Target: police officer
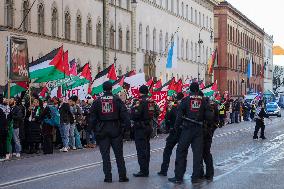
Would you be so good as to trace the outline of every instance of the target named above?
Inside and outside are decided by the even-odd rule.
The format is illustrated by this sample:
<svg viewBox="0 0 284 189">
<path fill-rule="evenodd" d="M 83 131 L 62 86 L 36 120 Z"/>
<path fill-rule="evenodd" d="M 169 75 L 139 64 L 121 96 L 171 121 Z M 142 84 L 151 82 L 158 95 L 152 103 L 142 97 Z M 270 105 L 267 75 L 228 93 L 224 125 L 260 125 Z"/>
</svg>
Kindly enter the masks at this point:
<svg viewBox="0 0 284 189">
<path fill-rule="evenodd" d="M 265 126 L 264 122 L 264 118 L 269 118 L 269 117 L 268 113 L 267 115 L 264 109 L 264 105 L 262 100 L 261 99 L 258 103 L 258 106 L 256 112 L 256 118 L 255 116 L 256 123 L 253 139 L 256 140 L 258 139 L 258 135 L 259 129 L 261 129 L 261 133 L 260 138 L 264 140 L 265 139 L 267 138 L 264 135 Z"/>
<path fill-rule="evenodd" d="M 140 98 L 138 99 L 134 99 L 134 100 L 131 112 L 131 117 L 134 122 L 134 136 L 137 153 L 139 166 L 140 166 L 140 171 L 137 173 L 133 174 L 134 177 L 148 177 L 149 175 L 150 150 L 150 138 L 153 131 L 153 119 L 154 117 L 158 117 L 159 113 L 157 106 L 154 101 L 149 98 L 148 95 L 149 91 L 147 86 L 144 85 L 139 88 Z"/>
<path fill-rule="evenodd" d="M 179 108 L 175 125 L 176 128 L 182 127 L 181 133 L 179 141 L 176 152 L 175 171 L 175 177 L 167 179 L 171 182 L 178 184 L 182 184 L 184 174 L 186 170 L 188 149 L 191 144 L 193 155 L 193 171 L 191 179 L 192 183 L 196 183 L 200 182 L 201 174 L 200 176 L 202 154 L 203 144 L 203 125 L 205 109 L 205 101 L 203 97 L 199 93 L 199 86 L 196 82 L 191 84 L 190 89 L 191 94 L 187 97 L 183 99 L 181 103 Z"/>
<path fill-rule="evenodd" d="M 114 96 L 112 93 L 112 83 L 108 81 L 103 84 L 104 95 L 96 100 L 94 102 L 90 110 L 91 119 L 90 117 L 91 124 L 95 126 L 95 130 L 97 135 L 97 142 L 99 146 L 103 161 L 103 169 L 105 176 L 104 182 L 112 183 L 112 178 L 110 156 L 110 145 L 114 152 L 118 169 L 119 177 L 119 182 L 128 182 L 129 180 L 126 175 L 125 161 L 123 155 L 123 128 L 121 128 L 122 123 L 126 128 L 130 126 L 130 121 L 128 113 L 125 105 L 118 96 Z"/>
<path fill-rule="evenodd" d="M 220 125 L 222 128 L 225 124 L 225 101 L 223 101 L 220 106 L 219 109 L 219 115 L 220 121 Z"/>
<path fill-rule="evenodd" d="M 214 174 L 213 160 L 211 152 L 211 148 L 212 140 L 216 128 L 218 128 L 219 120 L 218 108 L 217 105 L 212 99 L 206 98 L 207 103 L 205 104 L 208 104 L 208 108 L 206 108 L 205 115 L 205 119 L 203 131 L 203 138 L 204 142 L 203 149 L 203 153 L 201 166 L 202 166 L 201 172 L 201 176 L 206 179 L 210 181 L 213 180 Z M 206 166 L 206 174 L 204 174 L 203 160 Z"/>
<path fill-rule="evenodd" d="M 159 174 L 157 175 L 163 176 L 167 176 L 167 173 L 173 148 L 175 147 L 178 142 L 180 134 L 180 128 L 175 129 L 174 126 L 177 114 L 178 108 L 179 105 L 184 96 L 183 93 L 178 93 L 176 97 L 176 101 L 175 101 L 173 106 L 168 115 L 166 118 L 170 126 L 170 131 L 169 135 L 166 140 L 166 145 L 163 154 L 163 162 L 161 166 L 161 171 L 157 173 Z"/>
</svg>

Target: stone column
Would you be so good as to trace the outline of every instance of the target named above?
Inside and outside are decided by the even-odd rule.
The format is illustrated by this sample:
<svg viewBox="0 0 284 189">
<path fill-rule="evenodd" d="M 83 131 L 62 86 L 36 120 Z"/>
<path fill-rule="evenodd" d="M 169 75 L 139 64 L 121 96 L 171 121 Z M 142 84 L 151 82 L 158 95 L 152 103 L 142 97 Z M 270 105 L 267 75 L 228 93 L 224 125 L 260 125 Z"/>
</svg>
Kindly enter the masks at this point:
<svg viewBox="0 0 284 189">
<path fill-rule="evenodd" d="M 136 70 L 136 54 L 137 50 L 136 45 L 136 6 L 132 6 L 131 19 L 131 70 Z"/>
</svg>

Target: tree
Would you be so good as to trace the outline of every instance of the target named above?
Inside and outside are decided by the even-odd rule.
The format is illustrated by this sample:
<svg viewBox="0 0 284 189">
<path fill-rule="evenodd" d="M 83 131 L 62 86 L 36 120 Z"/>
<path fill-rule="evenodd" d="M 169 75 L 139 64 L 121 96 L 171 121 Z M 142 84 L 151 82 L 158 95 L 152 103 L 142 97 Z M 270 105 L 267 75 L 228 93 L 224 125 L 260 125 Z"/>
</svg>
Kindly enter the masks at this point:
<svg viewBox="0 0 284 189">
<path fill-rule="evenodd" d="M 275 93 L 282 92 L 279 90 L 281 89 L 279 88 L 284 86 L 284 67 L 280 66 L 276 66 L 274 67 L 273 76 L 273 90 Z"/>
</svg>

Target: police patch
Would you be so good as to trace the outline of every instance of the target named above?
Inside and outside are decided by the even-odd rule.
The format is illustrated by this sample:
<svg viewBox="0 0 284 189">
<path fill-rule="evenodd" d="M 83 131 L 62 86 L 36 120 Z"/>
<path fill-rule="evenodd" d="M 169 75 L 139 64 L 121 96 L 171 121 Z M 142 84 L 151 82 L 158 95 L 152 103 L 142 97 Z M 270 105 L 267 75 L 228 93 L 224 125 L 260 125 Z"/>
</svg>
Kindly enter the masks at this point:
<svg viewBox="0 0 284 189">
<path fill-rule="evenodd" d="M 190 101 L 190 110 L 194 112 L 197 112 L 199 109 L 201 105 L 201 100 L 199 99 L 194 99 Z"/>
<path fill-rule="evenodd" d="M 104 114 L 113 113 L 114 112 L 114 108 L 113 101 L 111 100 L 109 101 L 102 101 L 102 113 Z"/>
</svg>

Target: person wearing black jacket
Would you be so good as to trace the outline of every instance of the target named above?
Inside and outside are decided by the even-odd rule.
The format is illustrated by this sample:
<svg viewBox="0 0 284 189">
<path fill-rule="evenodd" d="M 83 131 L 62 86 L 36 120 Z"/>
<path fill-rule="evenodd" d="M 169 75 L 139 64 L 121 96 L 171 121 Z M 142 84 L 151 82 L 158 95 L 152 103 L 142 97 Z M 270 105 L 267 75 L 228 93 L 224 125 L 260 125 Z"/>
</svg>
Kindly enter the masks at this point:
<svg viewBox="0 0 284 189">
<path fill-rule="evenodd" d="M 256 140 L 258 139 L 258 133 L 261 128 L 260 138 L 264 140 L 265 139 L 267 138 L 264 135 L 265 126 L 264 122 L 264 118 L 269 118 L 269 115 L 265 113 L 264 105 L 262 100 L 261 100 L 258 102 L 258 106 L 256 112 L 256 118 L 255 116 L 256 123 L 253 139 Z"/>
<path fill-rule="evenodd" d="M 183 98 L 184 97 L 183 93 L 178 93 L 176 99 L 172 108 L 168 114 L 167 118 L 166 119 L 170 126 L 170 131 L 169 135 L 166 140 L 166 145 L 163 154 L 163 162 L 161 166 L 161 171 L 157 173 L 159 174 L 157 175 L 163 176 L 167 176 L 168 169 L 169 167 L 170 159 L 172 152 L 173 148 L 175 147 L 179 140 L 180 133 L 180 129 L 175 129 L 174 126 L 175 123 L 178 110 L 178 106 Z"/>
<path fill-rule="evenodd" d="M 206 103 L 203 97 L 200 93 L 199 89 L 199 85 L 196 81 L 190 85 L 190 90 L 191 94 L 187 97 L 183 99 L 178 110 L 177 118 L 175 124 L 175 128 L 181 128 L 181 133 L 176 152 L 175 169 L 175 177 L 167 179 L 171 182 L 177 184 L 181 184 L 183 181 L 183 177 L 186 171 L 188 149 L 191 144 L 193 155 L 193 171 L 191 179 L 192 183 L 199 183 L 201 176 L 200 174 L 201 166 L 203 143 L 203 122 L 205 119 L 205 113 Z"/>
<path fill-rule="evenodd" d="M 7 119 L 6 110 L 7 109 L 5 103 L 4 105 L 4 100 L 3 95 L 0 95 L 0 160 L 5 158 L 5 156 L 7 153 L 6 146 L 8 130 L 8 123 Z"/>
<path fill-rule="evenodd" d="M 74 124 L 74 119 L 70 109 L 70 107 L 69 103 L 64 102 L 61 106 L 59 110 L 60 116 L 60 130 L 63 144 L 63 148 L 59 150 L 63 152 L 68 152 L 69 146 L 69 142 L 70 124 Z"/>
<path fill-rule="evenodd" d="M 103 83 L 104 95 L 101 97 L 95 100 L 90 110 L 90 124 L 95 127 L 95 131 L 97 135 L 97 144 L 99 145 L 100 151 L 103 161 L 103 169 L 105 176 L 104 182 L 111 183 L 112 181 L 111 165 L 110 156 L 110 148 L 111 146 L 115 155 L 119 176 L 119 182 L 128 182 L 124 158 L 123 155 L 123 129 L 130 127 L 130 121 L 128 113 L 125 105 L 122 101 L 118 96 L 112 94 L 112 83 L 108 81 Z"/>
<path fill-rule="evenodd" d="M 17 101 L 13 98 L 9 100 L 9 105 L 11 109 L 10 113 L 8 116 L 8 120 L 13 122 L 13 140 L 15 144 L 15 149 L 16 157 L 19 158 L 22 150 L 22 148 L 20 140 L 20 133 L 19 129 L 23 123 L 24 117 L 24 113 L 17 103 L 15 102 Z M 18 104 L 19 102 L 19 100 L 17 100 Z"/>
</svg>

